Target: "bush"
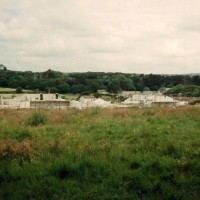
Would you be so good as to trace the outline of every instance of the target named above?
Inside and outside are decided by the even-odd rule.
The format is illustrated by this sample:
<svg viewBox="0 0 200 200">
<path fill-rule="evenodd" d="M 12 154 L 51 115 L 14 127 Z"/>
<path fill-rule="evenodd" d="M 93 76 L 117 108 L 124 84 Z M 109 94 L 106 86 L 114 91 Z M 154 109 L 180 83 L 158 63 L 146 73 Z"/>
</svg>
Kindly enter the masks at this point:
<svg viewBox="0 0 200 200">
<path fill-rule="evenodd" d="M 46 124 L 47 120 L 47 119 L 46 115 L 43 114 L 38 112 L 34 112 L 30 118 L 28 119 L 27 124 L 32 126 L 36 126 L 44 124 Z"/>
<path fill-rule="evenodd" d="M 16 93 L 23 93 L 23 91 L 21 87 L 17 87 L 16 89 Z"/>
</svg>

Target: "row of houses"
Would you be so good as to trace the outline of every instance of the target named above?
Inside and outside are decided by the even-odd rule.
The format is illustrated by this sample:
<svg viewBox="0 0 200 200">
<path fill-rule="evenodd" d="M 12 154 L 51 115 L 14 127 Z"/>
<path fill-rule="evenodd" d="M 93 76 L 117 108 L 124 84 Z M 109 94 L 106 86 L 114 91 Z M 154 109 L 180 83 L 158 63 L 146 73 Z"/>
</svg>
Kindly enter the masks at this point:
<svg viewBox="0 0 200 200">
<path fill-rule="evenodd" d="M 76 100 L 71 100 L 71 101 L 63 99 L 57 94 L 24 94 L 20 96 L 16 97 L 12 99 L 3 99 L 1 96 L 0 108 L 14 108 L 43 109 L 65 109 L 74 108 L 81 109 L 95 107 L 107 108 L 122 107 L 167 107 L 183 106 L 188 104 L 186 102 L 174 100 L 172 97 L 165 96 L 160 93 L 145 93 L 135 92 L 130 95 L 126 96 L 124 102 L 116 102 L 114 103 L 100 98 L 96 98 L 93 96 L 83 96 Z"/>
</svg>

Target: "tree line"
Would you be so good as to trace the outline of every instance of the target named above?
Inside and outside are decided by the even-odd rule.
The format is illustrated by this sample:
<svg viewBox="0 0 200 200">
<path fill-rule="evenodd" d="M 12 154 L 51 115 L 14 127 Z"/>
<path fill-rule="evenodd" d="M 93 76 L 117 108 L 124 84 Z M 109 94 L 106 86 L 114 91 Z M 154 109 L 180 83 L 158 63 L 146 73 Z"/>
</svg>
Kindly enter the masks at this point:
<svg viewBox="0 0 200 200">
<path fill-rule="evenodd" d="M 147 74 L 149 75 L 141 74 L 112 73 L 98 72 L 72 73 L 63 73 L 56 71 L 50 69 L 44 72 L 40 72 L 24 71 L 26 72 L 6 70 L 0 70 L 0 87 L 6 87 L 15 88 L 20 87 L 23 89 L 28 89 L 36 91 L 41 91 L 46 92 L 50 90 L 53 93 L 57 92 L 65 94 L 68 93 L 74 93 L 85 94 L 96 93 L 98 89 L 103 89 L 113 93 L 116 93 L 122 91 L 149 91 L 147 90 L 155 91 L 161 88 L 171 88 L 176 87 L 181 85 L 178 90 L 173 90 L 171 94 L 181 93 L 184 86 L 200 86 L 200 76 L 198 75 L 193 76 L 187 75 L 163 75 Z M 199 92 L 196 90 L 200 88 L 194 87 L 196 94 Z"/>
</svg>

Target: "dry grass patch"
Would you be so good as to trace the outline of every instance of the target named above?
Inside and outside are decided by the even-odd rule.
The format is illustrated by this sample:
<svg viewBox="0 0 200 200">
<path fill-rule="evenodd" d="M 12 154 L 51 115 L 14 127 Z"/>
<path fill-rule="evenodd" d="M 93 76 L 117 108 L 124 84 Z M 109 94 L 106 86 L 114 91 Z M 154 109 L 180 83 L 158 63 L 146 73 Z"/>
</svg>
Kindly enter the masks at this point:
<svg viewBox="0 0 200 200">
<path fill-rule="evenodd" d="M 7 139 L 9 140 L 2 141 L 0 144 L 0 159 L 2 162 L 6 162 L 14 160 L 17 160 L 23 163 L 26 162 L 30 162 L 33 156 L 33 146 L 32 141 L 28 140 L 25 140 L 21 142 L 17 142 L 13 140 Z"/>
</svg>

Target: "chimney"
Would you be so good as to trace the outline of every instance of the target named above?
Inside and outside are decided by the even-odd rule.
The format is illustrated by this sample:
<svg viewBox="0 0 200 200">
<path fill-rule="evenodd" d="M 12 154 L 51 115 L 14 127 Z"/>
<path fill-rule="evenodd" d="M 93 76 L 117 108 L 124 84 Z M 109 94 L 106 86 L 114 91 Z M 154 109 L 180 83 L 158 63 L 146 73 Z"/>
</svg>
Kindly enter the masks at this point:
<svg viewBox="0 0 200 200">
<path fill-rule="evenodd" d="M 44 94 L 40 93 L 40 100 L 43 100 L 43 95 Z"/>
</svg>

